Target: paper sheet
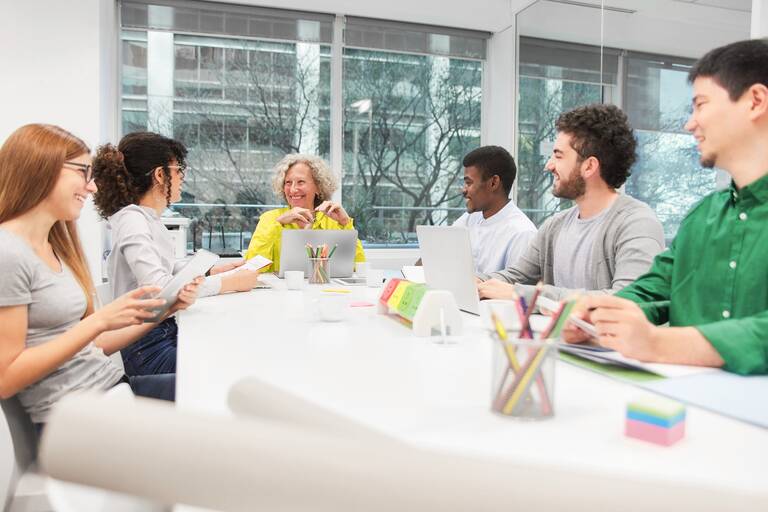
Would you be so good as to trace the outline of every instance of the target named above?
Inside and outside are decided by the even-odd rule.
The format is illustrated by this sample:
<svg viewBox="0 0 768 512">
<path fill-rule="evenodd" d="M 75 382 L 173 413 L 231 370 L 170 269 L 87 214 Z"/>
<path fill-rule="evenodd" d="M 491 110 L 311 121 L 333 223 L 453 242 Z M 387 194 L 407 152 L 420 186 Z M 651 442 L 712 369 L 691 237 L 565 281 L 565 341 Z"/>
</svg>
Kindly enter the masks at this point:
<svg viewBox="0 0 768 512">
<path fill-rule="evenodd" d="M 402 273 L 405 279 L 412 282 L 417 283 L 425 283 L 425 280 L 423 266 L 402 266 Z"/>
<path fill-rule="evenodd" d="M 223 277 L 234 273 L 243 270 L 257 270 L 262 268 L 272 263 L 272 261 L 262 256 L 258 255 L 250 259 L 245 262 L 242 266 L 232 269 L 228 271 L 216 274 Z"/>
</svg>

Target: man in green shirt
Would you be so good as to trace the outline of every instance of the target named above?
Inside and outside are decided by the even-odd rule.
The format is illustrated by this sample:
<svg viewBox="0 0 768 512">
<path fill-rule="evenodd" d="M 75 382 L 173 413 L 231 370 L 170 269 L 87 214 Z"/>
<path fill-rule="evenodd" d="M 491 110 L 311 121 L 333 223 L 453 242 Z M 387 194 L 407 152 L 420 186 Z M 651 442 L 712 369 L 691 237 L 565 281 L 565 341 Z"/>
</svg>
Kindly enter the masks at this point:
<svg viewBox="0 0 768 512">
<path fill-rule="evenodd" d="M 696 63 L 689 75 L 693 88 L 693 111 L 685 127 L 697 140 L 703 166 L 723 169 L 731 175 L 730 188 L 709 194 L 689 212 L 670 248 L 656 257 L 650 271 L 613 296 L 586 297 L 583 303 L 600 336 L 599 343 L 617 350 L 626 356 L 646 361 L 720 367 L 739 374 L 768 374 L 768 42 L 757 40 L 735 43 L 713 50 Z M 659 327 L 667 321 L 670 327 Z"/>
</svg>

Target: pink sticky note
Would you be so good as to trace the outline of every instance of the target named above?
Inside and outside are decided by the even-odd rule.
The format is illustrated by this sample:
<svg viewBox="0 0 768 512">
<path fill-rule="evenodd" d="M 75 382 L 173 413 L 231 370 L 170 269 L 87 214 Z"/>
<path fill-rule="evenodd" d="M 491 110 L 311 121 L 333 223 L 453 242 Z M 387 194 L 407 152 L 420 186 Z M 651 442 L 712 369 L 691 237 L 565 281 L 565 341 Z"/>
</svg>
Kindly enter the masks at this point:
<svg viewBox="0 0 768 512">
<path fill-rule="evenodd" d="M 638 439 L 665 446 L 669 446 L 675 443 L 684 437 L 685 429 L 685 420 L 678 422 L 672 428 L 667 428 L 636 420 L 631 419 L 627 419 L 626 424 L 625 435 Z"/>
</svg>

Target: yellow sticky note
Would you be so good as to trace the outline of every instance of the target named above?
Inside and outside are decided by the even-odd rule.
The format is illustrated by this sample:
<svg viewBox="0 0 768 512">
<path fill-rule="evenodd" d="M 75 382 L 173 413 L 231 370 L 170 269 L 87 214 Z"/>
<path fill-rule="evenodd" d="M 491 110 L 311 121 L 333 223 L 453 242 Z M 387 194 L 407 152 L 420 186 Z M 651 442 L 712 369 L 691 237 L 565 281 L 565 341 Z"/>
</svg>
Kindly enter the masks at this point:
<svg viewBox="0 0 768 512">
<path fill-rule="evenodd" d="M 326 288 L 327 289 L 323 289 L 320 291 L 331 293 L 350 293 L 350 290 L 346 289 L 342 289 Z"/>
</svg>

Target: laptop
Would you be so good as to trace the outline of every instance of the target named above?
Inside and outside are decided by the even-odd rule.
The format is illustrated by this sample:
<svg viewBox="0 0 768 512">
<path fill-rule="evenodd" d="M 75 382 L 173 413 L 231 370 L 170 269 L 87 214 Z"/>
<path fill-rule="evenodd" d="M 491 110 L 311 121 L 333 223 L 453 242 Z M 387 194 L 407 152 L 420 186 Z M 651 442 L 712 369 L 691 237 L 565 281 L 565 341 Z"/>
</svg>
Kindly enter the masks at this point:
<svg viewBox="0 0 768 512">
<path fill-rule="evenodd" d="M 479 297 L 475 280 L 475 268 L 471 248 L 469 231 L 462 227 L 417 226 L 417 233 L 424 273 L 424 277 L 428 288 L 450 291 L 454 296 L 459 309 L 472 314 L 479 315 Z"/>
<path fill-rule="evenodd" d="M 330 278 L 344 278 L 352 276 L 354 269 L 354 262 L 358 232 L 354 230 L 340 230 L 284 229 L 282 232 L 279 277 L 283 279 L 285 271 L 302 271 L 307 272 L 308 264 L 308 257 L 306 248 L 307 242 L 314 247 L 327 243 L 330 248 L 337 247 L 330 260 Z"/>
</svg>

